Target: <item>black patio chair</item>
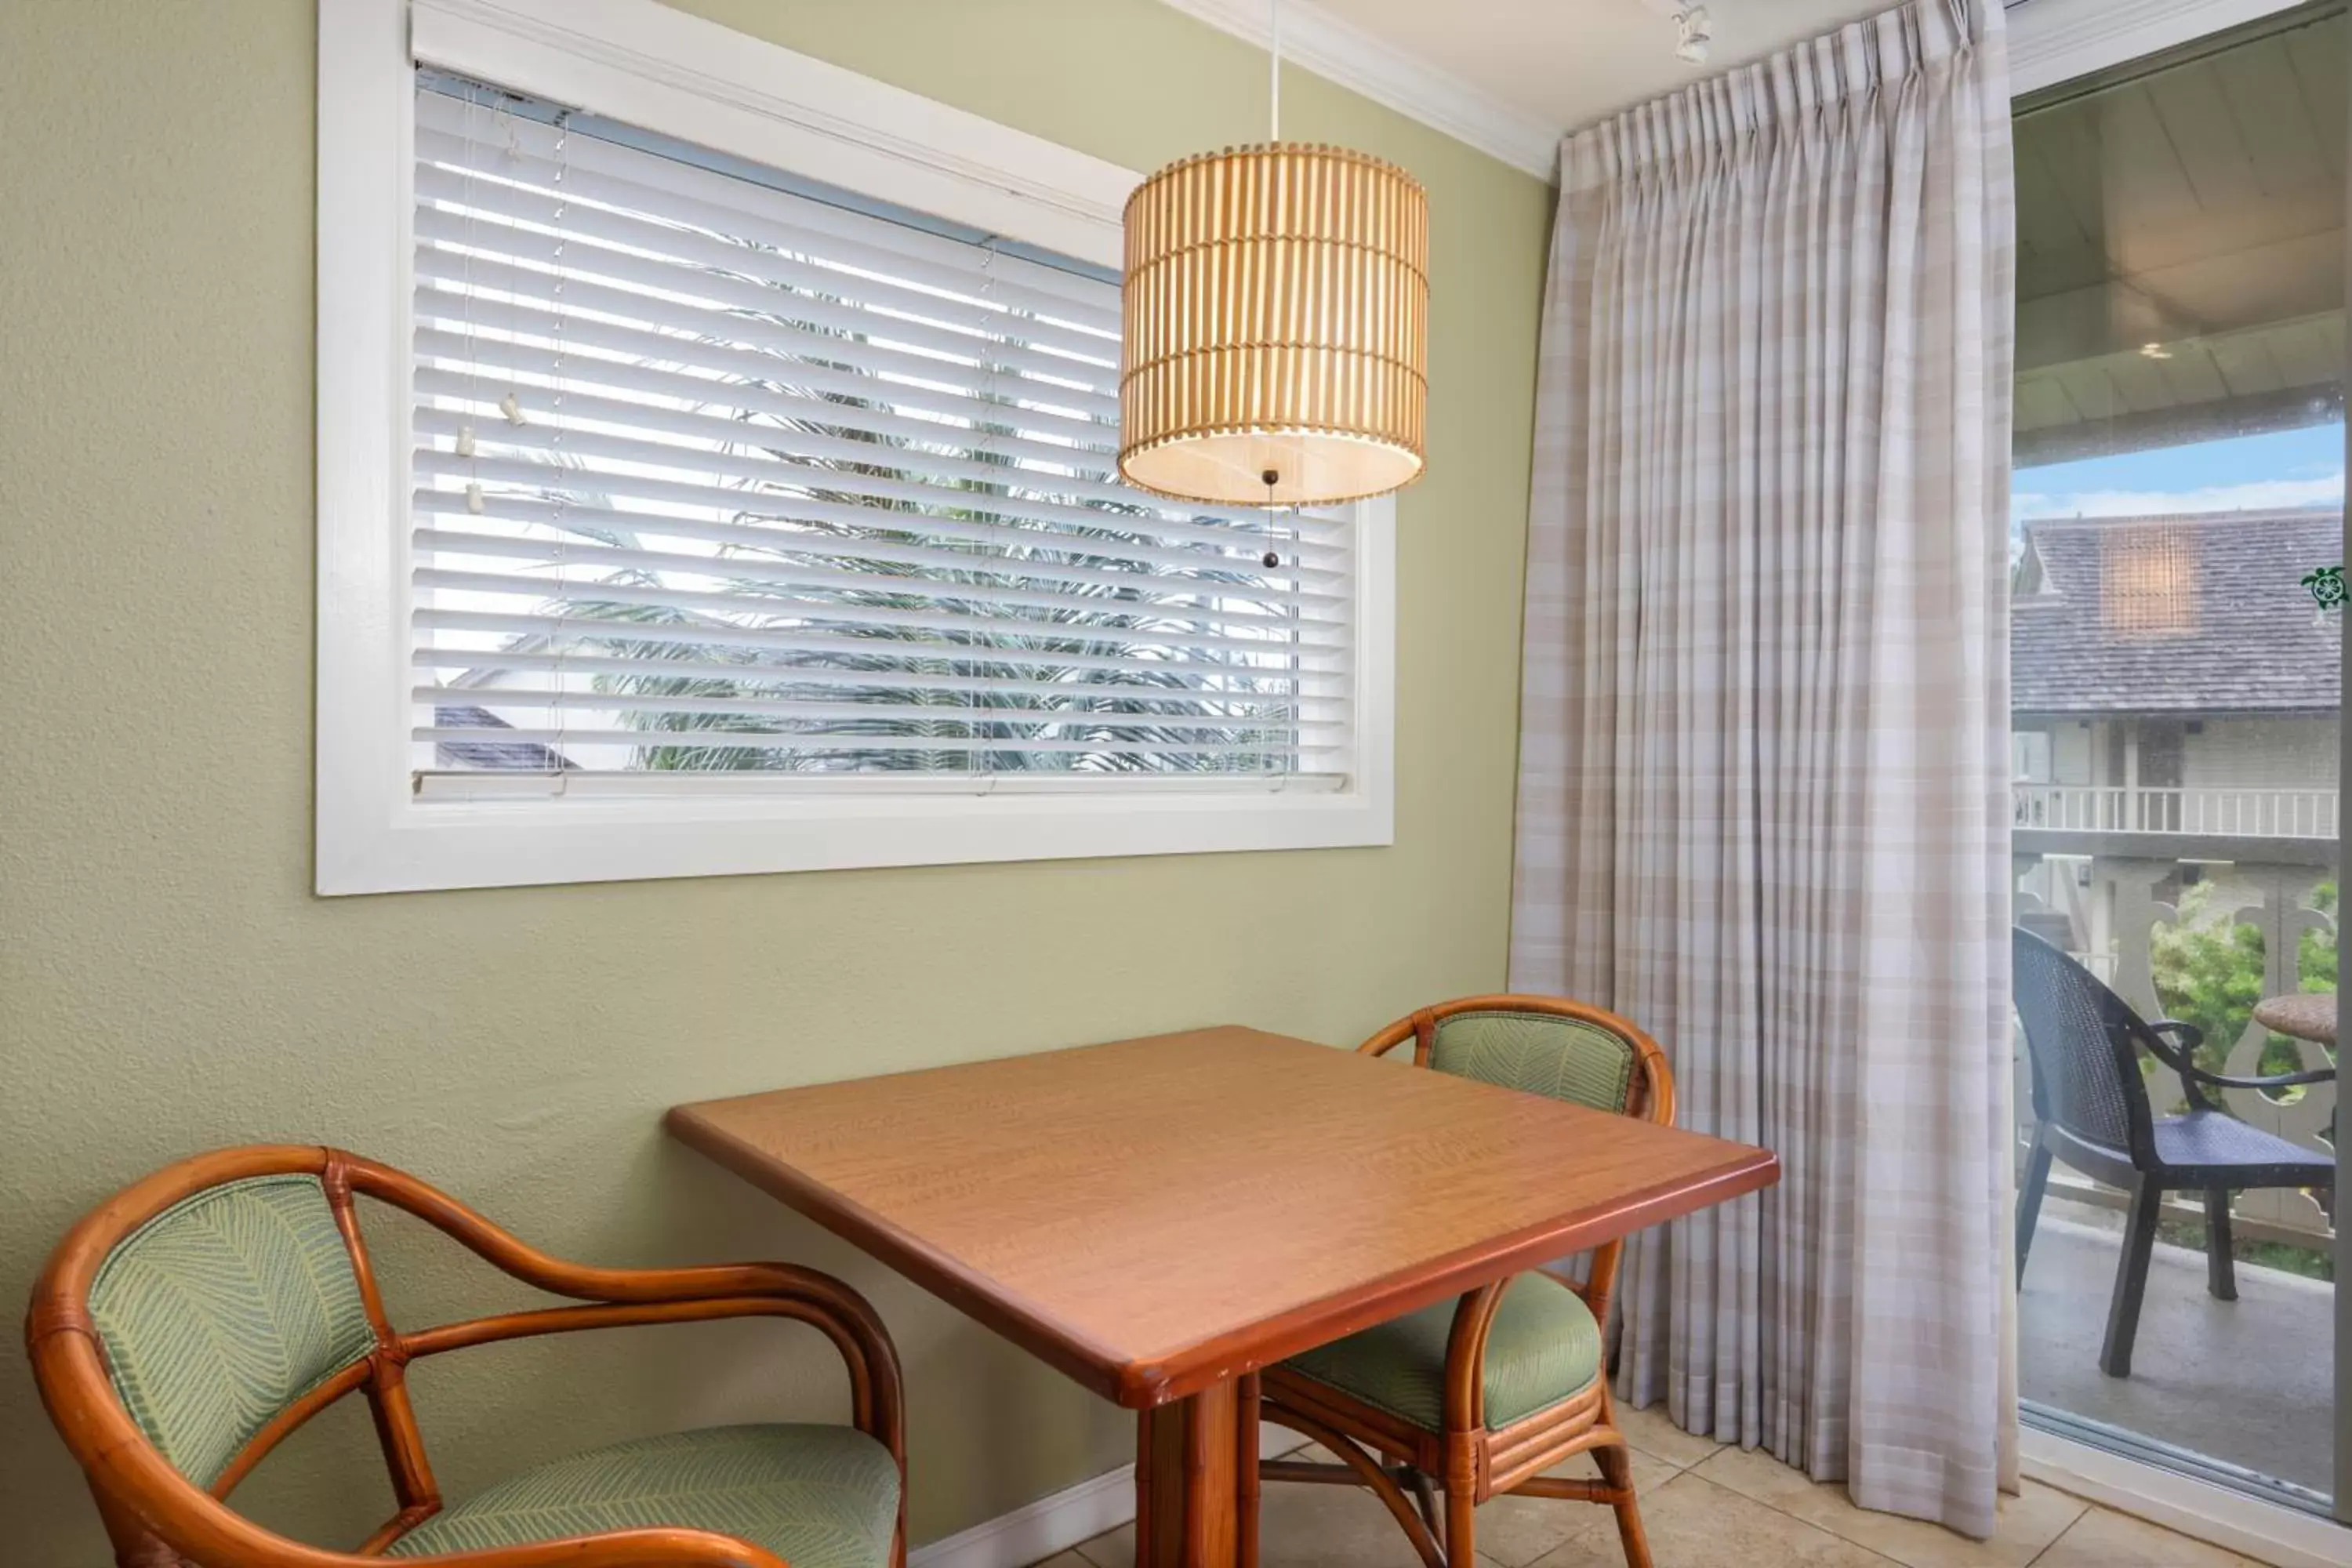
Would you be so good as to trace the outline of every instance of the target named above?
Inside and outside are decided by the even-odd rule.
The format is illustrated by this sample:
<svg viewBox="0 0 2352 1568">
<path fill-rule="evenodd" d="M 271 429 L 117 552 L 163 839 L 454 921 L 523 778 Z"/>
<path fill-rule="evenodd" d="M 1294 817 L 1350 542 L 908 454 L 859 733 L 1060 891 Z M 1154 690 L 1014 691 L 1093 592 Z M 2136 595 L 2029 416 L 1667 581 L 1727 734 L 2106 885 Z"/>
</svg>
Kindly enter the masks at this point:
<svg viewBox="0 0 2352 1568">
<path fill-rule="evenodd" d="M 2313 1189 L 2333 1214 L 2336 1161 L 2238 1121 L 2208 1098 L 2207 1088 L 2274 1089 L 2334 1080 L 2334 1068 L 2262 1077 L 2231 1077 L 2207 1072 L 2192 1058 L 2204 1036 L 2195 1026 L 2168 1019 L 2148 1023 L 2088 970 L 2050 942 L 2021 928 L 2013 931 L 2014 997 L 2028 1042 L 2035 1128 L 2016 1220 L 2017 1268 L 2021 1282 L 2053 1158 L 2130 1194 L 2129 1211 L 2099 1365 L 2109 1376 L 2127 1377 L 2162 1199 L 2167 1192 L 2201 1192 L 2205 1201 L 2210 1293 L 2221 1300 L 2236 1300 L 2230 1210 L 2231 1192 L 2263 1188 Z M 2154 1117 L 2138 1056 L 2141 1048 L 2178 1074 L 2188 1109 L 2183 1114 Z"/>
</svg>

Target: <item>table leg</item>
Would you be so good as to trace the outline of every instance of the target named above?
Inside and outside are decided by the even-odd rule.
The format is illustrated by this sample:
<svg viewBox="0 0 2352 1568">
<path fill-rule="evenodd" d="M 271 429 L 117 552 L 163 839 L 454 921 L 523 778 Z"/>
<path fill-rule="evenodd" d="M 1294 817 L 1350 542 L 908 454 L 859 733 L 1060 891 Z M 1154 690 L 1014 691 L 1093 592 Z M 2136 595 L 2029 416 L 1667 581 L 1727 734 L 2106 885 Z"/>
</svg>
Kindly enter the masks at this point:
<svg viewBox="0 0 2352 1568">
<path fill-rule="evenodd" d="M 1254 1375 L 1217 1384 L 1188 1398 L 1142 1412 L 1139 1422 L 1137 1539 L 1138 1568 L 1256 1568 L 1257 1469 L 1256 1379 Z"/>
</svg>

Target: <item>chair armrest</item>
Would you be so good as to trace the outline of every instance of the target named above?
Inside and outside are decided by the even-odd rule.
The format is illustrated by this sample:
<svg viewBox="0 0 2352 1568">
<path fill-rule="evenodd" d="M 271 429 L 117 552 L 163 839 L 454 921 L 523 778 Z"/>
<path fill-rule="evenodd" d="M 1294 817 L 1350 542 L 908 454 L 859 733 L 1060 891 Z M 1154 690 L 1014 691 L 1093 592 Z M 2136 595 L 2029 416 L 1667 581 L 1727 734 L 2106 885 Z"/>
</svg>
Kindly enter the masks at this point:
<svg viewBox="0 0 2352 1568">
<path fill-rule="evenodd" d="M 1404 1019 L 1398 1019 L 1357 1047 L 1357 1054 L 1378 1058 L 1409 1040 L 1414 1044 L 1415 1065 L 1426 1066 L 1433 1042 L 1436 1019 L 1433 1009 L 1423 1007 Z"/>
<path fill-rule="evenodd" d="M 2214 1074 L 2190 1064 L 2185 1071 L 2200 1082 L 2223 1088 L 2255 1089 L 2289 1087 L 2335 1081 L 2338 1073 L 2334 1067 L 2267 1076 L 2251 1077 Z"/>
<path fill-rule="evenodd" d="M 2335 1081 L 2337 1070 L 2333 1067 L 2268 1076 L 2237 1076 L 2213 1073 L 2195 1064 L 2191 1052 L 2206 1039 L 2203 1031 L 2191 1024 L 2164 1019 L 2148 1025 L 2149 1035 L 2144 1044 L 2181 1079 L 2191 1101 L 2203 1102 L 2195 1087 L 2201 1084 L 2225 1089 L 2266 1089 Z M 2166 1033 L 2183 1037 L 2184 1043 L 2176 1047 L 2163 1039 Z"/>
<path fill-rule="evenodd" d="M 594 1270 L 600 1286 L 624 1294 L 626 1299 L 593 1300 L 582 1305 L 534 1310 L 444 1324 L 396 1335 L 393 1352 L 406 1361 L 489 1342 L 593 1329 L 754 1317 L 782 1318 L 807 1323 L 824 1334 L 841 1356 L 850 1384 L 853 1425 L 883 1445 L 903 1467 L 905 1450 L 903 1379 L 893 1343 L 871 1306 L 849 1286 L 819 1273 L 772 1263 L 662 1270 Z"/>
<path fill-rule="evenodd" d="M 2183 1097 L 2192 1109 L 2207 1110 L 2219 1109 L 2201 1091 L 2199 1082 L 2203 1071 L 2194 1064 L 2192 1051 L 2204 1038 L 2202 1031 L 2191 1025 L 2173 1020 L 2160 1020 L 2136 1031 L 2139 1043 L 2174 1072 L 2180 1082 Z M 2179 1044 L 2166 1040 L 2167 1034 L 2182 1037 Z"/>
<path fill-rule="evenodd" d="M 541 1289 L 590 1305 L 541 1310 L 448 1324 L 395 1337 L 393 1352 L 407 1359 L 496 1341 L 593 1328 L 754 1316 L 787 1317 L 809 1323 L 826 1334 L 842 1355 L 852 1384 L 854 1424 L 883 1444 L 904 1468 L 903 1382 L 894 1346 L 873 1307 L 849 1285 L 818 1271 L 776 1263 L 751 1263 L 662 1269 L 612 1268 L 577 1264 L 544 1253 L 429 1184 L 373 1162 L 344 1154 L 341 1167 L 352 1189 L 406 1211 L 447 1233 L 488 1263 Z"/>
</svg>

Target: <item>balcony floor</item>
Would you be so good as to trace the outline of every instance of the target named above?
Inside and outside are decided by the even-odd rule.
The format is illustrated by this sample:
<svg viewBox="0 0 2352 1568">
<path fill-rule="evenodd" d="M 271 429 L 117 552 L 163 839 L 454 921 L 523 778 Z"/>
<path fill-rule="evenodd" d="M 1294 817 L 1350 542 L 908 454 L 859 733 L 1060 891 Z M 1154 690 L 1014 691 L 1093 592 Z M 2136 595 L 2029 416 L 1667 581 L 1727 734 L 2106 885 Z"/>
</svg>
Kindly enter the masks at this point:
<svg viewBox="0 0 2352 1568">
<path fill-rule="evenodd" d="M 2020 1384 L 2023 1397 L 2326 1492 L 2331 1487 L 2332 1284 L 2241 1262 L 2237 1265 L 2238 1301 L 2220 1302 L 2207 1294 L 2204 1254 L 2158 1241 L 2151 1267 L 2130 1379 L 2109 1379 L 2096 1365 L 2121 1244 L 2119 1215 L 2053 1199 L 2043 1209 L 2020 1300 Z"/>
</svg>

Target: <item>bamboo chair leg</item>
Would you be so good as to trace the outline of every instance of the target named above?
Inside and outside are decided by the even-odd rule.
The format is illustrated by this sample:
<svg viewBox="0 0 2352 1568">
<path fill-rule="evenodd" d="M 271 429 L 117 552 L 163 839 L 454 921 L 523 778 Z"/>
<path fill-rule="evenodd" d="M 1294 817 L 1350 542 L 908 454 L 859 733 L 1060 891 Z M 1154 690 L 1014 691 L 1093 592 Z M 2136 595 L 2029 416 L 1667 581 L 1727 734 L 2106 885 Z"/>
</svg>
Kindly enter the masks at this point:
<svg viewBox="0 0 2352 1568">
<path fill-rule="evenodd" d="M 1449 1488 L 1445 1493 L 1445 1558 L 1449 1568 L 1476 1568 L 1475 1543 L 1475 1499 L 1467 1488 Z"/>
<path fill-rule="evenodd" d="M 1415 1466 L 1401 1466 L 1400 1481 L 1409 1487 L 1433 1535 L 1443 1529 L 1435 1490 L 1430 1477 Z"/>
<path fill-rule="evenodd" d="M 1608 1445 L 1591 1450 L 1605 1483 L 1624 1495 L 1612 1505 L 1629 1568 L 1653 1568 L 1652 1556 L 1635 1496 L 1628 1449 Z"/>
<path fill-rule="evenodd" d="M 1651 1552 L 1640 1514 L 1632 1468 L 1630 1446 L 1623 1443 L 1596 1447 L 1591 1453 L 1604 1482 L 1622 1496 L 1612 1504 L 1628 1568 L 1654 1568 Z M 1622 1436 L 1622 1429 L 1615 1421 L 1614 1397 L 1604 1378 L 1601 1393 L 1601 1422 Z"/>
</svg>

